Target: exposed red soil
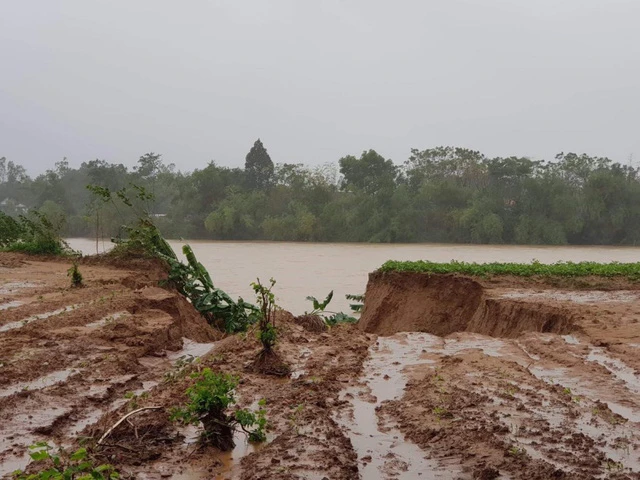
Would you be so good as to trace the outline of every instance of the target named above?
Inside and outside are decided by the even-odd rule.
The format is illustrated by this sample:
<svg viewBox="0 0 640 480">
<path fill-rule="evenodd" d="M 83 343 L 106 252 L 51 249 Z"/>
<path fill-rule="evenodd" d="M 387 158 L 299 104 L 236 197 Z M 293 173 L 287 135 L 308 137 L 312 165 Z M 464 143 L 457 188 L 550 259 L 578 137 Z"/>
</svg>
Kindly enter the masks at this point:
<svg viewBox="0 0 640 480">
<path fill-rule="evenodd" d="M 410 378 L 403 396 L 382 404 L 379 414 L 436 459 L 456 458 L 462 467 L 461 478 L 484 478 L 545 479 L 640 478 L 640 289 L 637 283 L 617 279 L 604 290 L 602 278 L 580 279 L 576 285 L 566 280 L 506 278 L 480 280 L 452 275 L 377 273 L 370 275 L 366 303 L 360 325 L 367 332 L 389 335 L 398 332 L 427 332 L 445 339 L 411 333 L 393 335 L 400 343 L 410 341 L 423 350 L 421 361 L 430 363 L 406 367 L 405 371 Z M 457 332 L 476 332 L 482 337 Z M 503 338 L 492 341 L 485 335 Z"/>
<path fill-rule="evenodd" d="M 173 291 L 158 287 L 167 276 L 160 264 L 145 260 L 112 262 L 106 257 L 86 260 L 79 265 L 85 287 L 72 289 L 66 272 L 71 262 L 57 259 L 38 260 L 25 256 L 0 254 L 0 305 L 15 305 L 0 311 L 0 330 L 0 464 L 4 475 L 26 463 L 26 446 L 40 440 L 74 449 L 82 438 L 87 438 L 96 461 L 114 463 L 126 478 L 163 478 L 185 472 L 186 478 L 238 477 L 247 478 L 298 478 L 316 474 L 349 480 L 357 470 L 356 458 L 348 438 L 331 418 L 332 407 L 345 381 L 359 371 L 372 338 L 350 326 L 334 328 L 328 333 L 313 333 L 294 323 L 292 314 L 279 312 L 280 340 L 276 352 L 295 375 L 281 379 L 256 372 L 253 367 L 260 348 L 254 332 L 213 343 L 224 336 L 207 325 L 186 300 Z M 242 380 L 237 392 L 241 406 L 248 406 L 261 397 L 267 400 L 270 442 L 241 460 L 230 462 L 230 454 L 186 441 L 183 427 L 169 420 L 171 408 L 184 404 L 185 392 L 191 381 L 189 372 L 206 367 L 239 375 Z M 149 405 L 163 408 L 139 413 L 114 431 L 100 448 L 94 445 L 98 438 L 126 412 Z M 195 363 L 190 356 L 173 361 L 186 340 L 213 351 Z M 320 460 L 325 458 L 333 458 L 330 467 Z"/>
<path fill-rule="evenodd" d="M 411 478 L 419 458 L 402 458 L 394 449 L 396 444 L 414 443 L 433 469 L 416 478 L 542 479 L 640 478 L 640 287 L 624 280 L 582 279 L 578 281 L 509 278 L 475 279 L 456 276 L 422 276 L 418 274 L 371 274 L 361 326 L 345 325 L 321 331 L 315 318 L 313 328 L 286 312 L 278 311 L 279 340 L 276 351 L 292 373 L 280 378 L 260 373 L 253 367 L 260 348 L 254 331 L 226 338 L 207 324 L 184 298 L 162 286 L 166 275 L 161 264 L 147 260 L 92 258 L 80 262 L 85 287 L 70 289 L 69 261 L 0 253 L 0 472 L 6 473 L 24 464 L 27 445 L 40 440 L 73 448 L 85 441 L 96 461 L 113 463 L 125 478 L 312 479 Z M 206 367 L 239 376 L 238 407 L 250 407 L 264 397 L 269 421 L 268 443 L 248 447 L 240 436 L 233 454 L 197 444 L 197 427 L 186 428 L 170 420 L 171 409 L 184 403 L 191 373 Z M 374 406 L 371 431 L 392 432 L 392 445 L 374 436 L 363 440 L 368 452 L 361 449 L 363 438 L 352 428 L 359 417 L 357 400 Z M 96 441 L 126 413 L 147 405 L 161 408 L 138 413 L 115 429 L 99 448 Z M 379 392 L 397 392 L 377 399 L 370 382 L 378 382 Z M 368 468 L 382 457 L 381 466 L 371 477 Z"/>
</svg>

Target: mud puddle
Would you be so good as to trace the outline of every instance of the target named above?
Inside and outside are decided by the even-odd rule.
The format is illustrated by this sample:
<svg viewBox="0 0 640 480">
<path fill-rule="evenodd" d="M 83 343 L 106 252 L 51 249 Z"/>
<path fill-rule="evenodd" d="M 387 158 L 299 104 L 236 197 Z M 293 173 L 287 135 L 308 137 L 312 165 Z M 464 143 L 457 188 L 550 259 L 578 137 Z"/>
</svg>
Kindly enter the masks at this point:
<svg viewBox="0 0 640 480">
<path fill-rule="evenodd" d="M 91 329 L 96 329 L 113 322 L 121 318 L 126 317 L 132 315 L 127 311 L 119 311 L 106 316 L 97 321 L 86 324 L 85 327 Z"/>
<path fill-rule="evenodd" d="M 547 300 L 564 301 L 579 304 L 608 303 L 626 303 L 635 302 L 640 299 L 640 294 L 635 291 L 598 291 L 594 290 L 590 291 L 562 291 L 552 290 L 540 292 L 536 292 L 528 290 L 503 293 L 500 298 L 531 300 Z"/>
<path fill-rule="evenodd" d="M 0 388 L 0 398 L 8 396 L 21 391 L 30 391 L 43 389 L 58 383 L 64 382 L 73 375 L 78 373 L 78 370 L 71 368 L 65 370 L 53 372 L 49 374 L 32 381 L 15 383 L 5 388 Z"/>
<path fill-rule="evenodd" d="M 24 304 L 23 302 L 17 301 L 12 301 L 8 302 L 0 304 L 0 310 L 6 310 L 12 308 L 18 307 Z"/>
<path fill-rule="evenodd" d="M 189 363 L 211 352 L 214 348 L 216 344 L 215 342 L 209 343 L 199 343 L 183 337 L 183 348 L 177 351 L 167 353 L 167 359 L 175 365 L 177 363 Z"/>
<path fill-rule="evenodd" d="M 586 358 L 586 362 L 596 362 L 604 367 L 625 384 L 626 388 L 635 393 L 640 393 L 640 376 L 637 375 L 634 370 L 618 359 L 612 357 L 606 353 L 605 349 L 598 347 L 593 347 L 590 351 Z"/>
<path fill-rule="evenodd" d="M 15 329 L 23 327 L 33 322 L 49 318 L 55 316 L 63 314 L 81 307 L 83 304 L 74 304 L 54 310 L 53 311 L 40 314 L 33 315 L 18 321 L 8 323 L 0 327 L 0 332 L 4 332 Z"/>
<path fill-rule="evenodd" d="M 342 392 L 340 398 L 349 402 L 350 408 L 346 412 L 336 415 L 336 421 L 346 429 L 359 458 L 359 471 L 362 479 L 385 479 L 400 476 L 404 479 L 445 478 L 455 478 L 455 470 L 452 465 L 442 466 L 437 459 L 427 458 L 426 453 L 416 445 L 405 439 L 403 434 L 387 421 L 381 422 L 377 414 L 377 409 L 383 402 L 400 398 L 408 381 L 404 370 L 406 366 L 422 364 L 433 364 L 433 360 L 424 358 L 422 354 L 426 348 L 434 347 L 442 343 L 442 339 L 428 334 L 415 333 L 413 334 L 397 334 L 392 337 L 380 337 L 376 345 L 371 347 L 369 358 L 364 365 L 364 374 L 360 379 L 361 387 L 352 387 Z"/>
<path fill-rule="evenodd" d="M 114 411 L 129 401 L 146 394 L 161 383 L 163 377 L 156 375 L 160 371 L 165 378 L 173 376 L 177 370 L 208 353 L 215 347 L 215 342 L 209 343 L 199 343 L 183 338 L 183 348 L 177 351 L 167 353 L 166 358 L 158 357 L 142 357 L 138 360 L 151 371 L 156 373 L 153 377 L 141 382 L 141 387 L 127 391 L 124 397 L 115 399 L 106 407 L 96 408 L 84 413 L 80 419 L 70 425 L 68 432 L 75 435 L 98 421 L 102 416 Z M 93 385 L 86 393 L 87 398 L 98 400 L 107 396 L 110 389 L 117 385 L 124 385 L 136 379 L 136 375 L 127 375 L 112 379 L 103 385 Z"/>
<path fill-rule="evenodd" d="M 30 282 L 8 282 L 0 285 L 0 295 L 13 294 L 25 289 L 34 288 L 40 286 L 39 284 Z"/>
</svg>

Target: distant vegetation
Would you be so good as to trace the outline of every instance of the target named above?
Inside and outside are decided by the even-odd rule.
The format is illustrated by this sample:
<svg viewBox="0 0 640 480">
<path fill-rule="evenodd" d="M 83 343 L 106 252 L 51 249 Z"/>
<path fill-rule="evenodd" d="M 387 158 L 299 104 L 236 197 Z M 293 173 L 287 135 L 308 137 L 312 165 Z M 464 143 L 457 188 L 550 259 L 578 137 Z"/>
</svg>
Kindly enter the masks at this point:
<svg viewBox="0 0 640 480">
<path fill-rule="evenodd" d="M 381 272 L 397 271 L 440 274 L 455 273 L 477 276 L 497 275 L 532 276 L 555 276 L 570 277 L 593 276 L 613 277 L 617 276 L 630 278 L 635 280 L 640 279 L 640 263 L 632 263 L 560 262 L 552 264 L 544 264 L 537 261 L 528 264 L 514 263 L 489 263 L 483 264 L 452 261 L 448 263 L 438 263 L 426 261 L 387 261 L 377 270 Z"/>
<path fill-rule="evenodd" d="M 444 147 L 412 151 L 409 159 L 399 165 L 369 149 L 358 156 L 345 156 L 336 163 L 313 168 L 297 163 L 274 163 L 259 139 L 246 156 L 244 168 L 225 168 L 212 163 L 192 172 L 181 172 L 154 153 L 144 154 L 133 169 L 98 159 L 84 162 L 76 170 L 65 160 L 57 162 L 53 168 L 32 179 L 21 165 L 0 157 L 0 209 L 13 217 L 35 207 L 49 218 L 63 218 L 62 233 L 69 236 L 116 236 L 123 222 L 119 211 L 124 205 L 120 197 L 106 203 L 83 187 L 89 184 L 116 192 L 133 183 L 153 194 L 142 202 L 166 238 L 251 239 L 304 241 L 435 242 L 539 244 L 640 244 L 640 171 L 635 166 L 585 154 L 561 153 L 551 161 L 538 161 L 520 157 L 489 158 L 479 152 L 462 148 Z"/>
<path fill-rule="evenodd" d="M 55 255 L 72 254 L 71 250 L 61 237 L 61 217 L 49 216 L 38 210 L 31 210 L 28 214 L 20 215 L 16 219 L 0 211 L 0 250 L 45 255 Z"/>
</svg>

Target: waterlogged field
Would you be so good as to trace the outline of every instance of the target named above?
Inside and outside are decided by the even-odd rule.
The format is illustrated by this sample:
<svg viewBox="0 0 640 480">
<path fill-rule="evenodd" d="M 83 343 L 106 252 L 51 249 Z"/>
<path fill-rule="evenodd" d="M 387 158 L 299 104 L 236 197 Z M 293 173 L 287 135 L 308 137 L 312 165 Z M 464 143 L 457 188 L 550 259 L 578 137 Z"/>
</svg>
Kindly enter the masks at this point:
<svg viewBox="0 0 640 480">
<path fill-rule="evenodd" d="M 499 263 L 489 265 L 389 262 L 370 277 L 364 311 L 359 324 L 309 331 L 288 313 L 278 316 L 279 339 L 276 349 L 291 370 L 286 377 L 267 376 L 251 369 L 260 347 L 254 331 L 225 337 L 208 326 L 183 297 L 158 286 L 165 273 L 152 264 L 87 260 L 79 264 L 84 286 L 71 289 L 67 260 L 42 261 L 20 255 L 0 254 L 0 477 L 30 464 L 28 445 L 41 442 L 73 452 L 85 447 L 93 465 L 113 464 L 123 478 L 156 479 L 469 479 L 639 479 L 640 471 L 640 286 L 635 281 L 636 264 L 565 263 L 556 265 Z M 187 389 L 211 373 L 231 375 L 234 401 L 228 411 L 265 412 L 265 442 L 250 443 L 241 428 L 234 436 L 235 447 L 225 453 L 198 441 L 203 425 L 177 422 L 175 412 L 189 404 Z M 325 279 L 295 290 L 323 298 Z M 225 268 L 209 260 L 214 278 L 224 279 Z M 295 315 L 312 308 L 302 301 Z M 311 255 L 327 269 L 339 268 Z M 347 290 L 364 292 L 366 274 L 359 288 Z M 375 255 L 389 259 L 388 250 Z"/>
</svg>

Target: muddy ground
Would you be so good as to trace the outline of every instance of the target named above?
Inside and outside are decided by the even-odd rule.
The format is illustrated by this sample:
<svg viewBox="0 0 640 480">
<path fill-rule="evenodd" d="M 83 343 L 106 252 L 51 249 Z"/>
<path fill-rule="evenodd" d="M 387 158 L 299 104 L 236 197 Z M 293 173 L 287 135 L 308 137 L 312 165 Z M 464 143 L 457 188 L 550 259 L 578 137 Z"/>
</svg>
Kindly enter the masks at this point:
<svg viewBox="0 0 640 480">
<path fill-rule="evenodd" d="M 113 463 L 125 477 L 147 479 L 358 479 L 463 479 L 640 478 L 640 285 L 620 280 L 541 281 L 506 278 L 479 281 L 462 277 L 403 274 L 372 274 L 367 289 L 367 303 L 359 326 L 340 326 L 321 332 L 307 331 L 284 311 L 278 317 L 281 336 L 278 351 L 293 369 L 290 377 L 278 378 L 254 373 L 250 367 L 259 349 L 253 332 L 226 338 L 208 326 L 182 297 L 162 287 L 164 273 L 160 265 L 145 261 L 117 262 L 87 258 L 79 265 L 86 287 L 70 289 L 66 261 L 0 254 L 0 476 L 28 464 L 27 445 L 41 440 L 70 449 L 86 444 L 99 462 Z M 191 372 L 207 367 L 241 376 L 238 406 L 249 407 L 264 397 L 270 423 L 267 444 L 249 445 L 239 433 L 233 452 L 221 452 L 198 444 L 198 429 L 170 422 L 170 409 L 183 403 Z M 145 406 L 161 407 L 136 414 L 113 431 L 100 447 L 94 444 L 123 414 Z"/>
</svg>

